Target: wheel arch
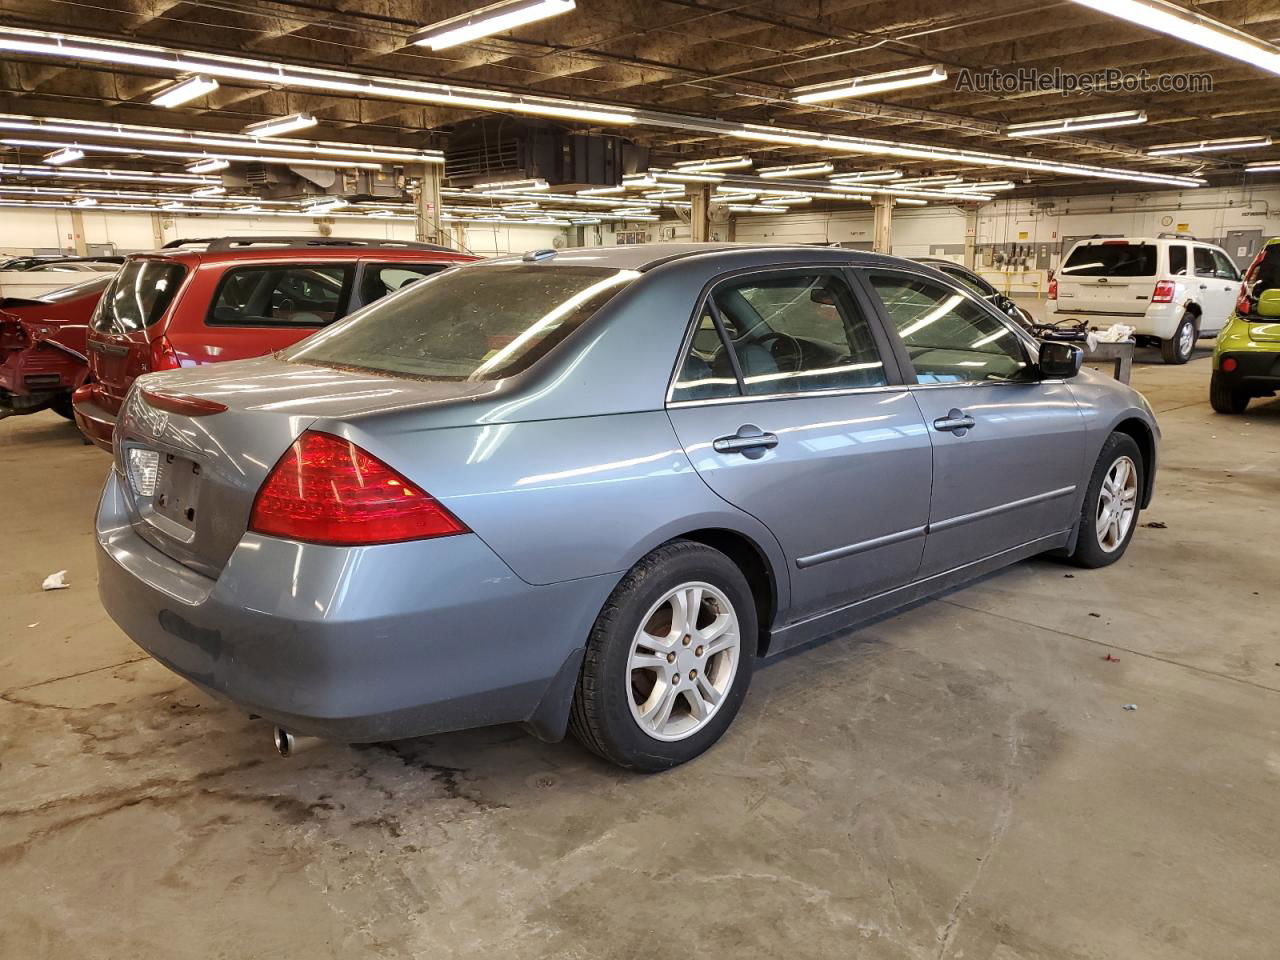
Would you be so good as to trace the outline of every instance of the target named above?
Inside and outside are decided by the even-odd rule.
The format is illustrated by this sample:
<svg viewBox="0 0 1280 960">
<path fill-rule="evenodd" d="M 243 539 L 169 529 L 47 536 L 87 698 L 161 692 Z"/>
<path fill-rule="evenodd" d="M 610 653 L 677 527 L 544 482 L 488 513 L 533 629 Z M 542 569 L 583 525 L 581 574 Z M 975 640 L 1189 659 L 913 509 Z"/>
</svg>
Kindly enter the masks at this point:
<svg viewBox="0 0 1280 960">
<path fill-rule="evenodd" d="M 1140 506 L 1144 509 L 1148 507 L 1152 499 L 1154 488 L 1156 445 L 1154 435 L 1149 425 L 1139 417 L 1128 417 L 1121 420 L 1113 426 L 1112 431 L 1124 434 L 1132 438 L 1138 446 L 1143 461 L 1142 468 L 1143 488 Z"/>
<path fill-rule="evenodd" d="M 780 600 L 778 576 L 766 551 L 750 537 L 739 531 L 721 527 L 705 527 L 685 532 L 673 538 L 701 543 L 726 555 L 741 570 L 751 589 L 756 606 L 758 631 L 756 655 L 763 657 L 767 651 L 773 622 L 778 612 Z"/>
</svg>

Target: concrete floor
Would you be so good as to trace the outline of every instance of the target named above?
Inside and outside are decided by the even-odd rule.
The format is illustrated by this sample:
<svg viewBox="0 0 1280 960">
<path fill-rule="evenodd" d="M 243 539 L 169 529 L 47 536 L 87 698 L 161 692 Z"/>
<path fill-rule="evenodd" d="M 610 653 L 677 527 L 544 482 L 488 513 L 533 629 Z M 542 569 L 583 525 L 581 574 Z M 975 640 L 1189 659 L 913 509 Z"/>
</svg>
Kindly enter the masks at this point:
<svg viewBox="0 0 1280 960">
<path fill-rule="evenodd" d="M 492 958 L 771 957 L 814 958 L 1275 958 L 1280 883 L 1280 655 L 1274 545 L 1280 541 L 1280 401 L 1256 404 L 1244 418 L 1215 417 L 1206 401 L 1208 362 L 1203 356 L 1183 368 L 1139 364 L 1134 379 L 1160 413 L 1166 437 L 1157 499 L 1129 552 L 1118 566 L 1091 573 L 1033 561 L 761 670 L 730 735 L 702 760 L 650 779 L 617 772 L 569 743 L 545 746 L 508 727 L 369 748 L 315 743 L 291 761 L 274 756 L 267 727 L 205 697 L 141 655 L 98 608 L 89 520 L 108 460 L 52 413 L 0 422 L 0 467 L 7 506 L 0 643 L 0 956 L 19 958 L 477 957 Z M 66 567 L 71 589 L 43 594 L 42 577 Z"/>
</svg>

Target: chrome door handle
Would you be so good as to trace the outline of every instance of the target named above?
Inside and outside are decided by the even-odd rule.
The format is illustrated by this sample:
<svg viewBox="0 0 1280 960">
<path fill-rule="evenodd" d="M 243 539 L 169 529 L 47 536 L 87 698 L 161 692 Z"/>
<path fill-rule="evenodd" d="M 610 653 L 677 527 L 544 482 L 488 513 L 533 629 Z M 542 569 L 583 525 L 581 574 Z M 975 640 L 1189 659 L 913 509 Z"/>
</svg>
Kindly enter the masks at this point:
<svg viewBox="0 0 1280 960">
<path fill-rule="evenodd" d="M 953 432 L 957 437 L 964 436 L 966 432 L 976 426 L 976 419 L 953 407 L 946 416 L 934 420 L 933 425 L 935 430 L 942 432 Z"/>
<path fill-rule="evenodd" d="M 743 425 L 735 435 L 718 438 L 713 441 L 713 449 L 719 453 L 743 453 L 749 456 L 753 453 L 757 456 L 762 455 L 764 450 L 773 448 L 778 445 L 778 438 L 775 434 L 762 431 L 753 425 Z"/>
</svg>

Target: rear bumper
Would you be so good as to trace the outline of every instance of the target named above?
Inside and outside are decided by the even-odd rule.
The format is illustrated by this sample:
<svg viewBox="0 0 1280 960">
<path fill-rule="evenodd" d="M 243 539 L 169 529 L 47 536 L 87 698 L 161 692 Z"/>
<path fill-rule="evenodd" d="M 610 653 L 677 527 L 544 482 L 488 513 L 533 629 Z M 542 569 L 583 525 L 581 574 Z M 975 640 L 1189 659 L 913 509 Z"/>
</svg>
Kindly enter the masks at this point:
<svg viewBox="0 0 1280 960">
<path fill-rule="evenodd" d="M 1269 392 L 1280 388 L 1280 349 L 1273 351 L 1227 351 L 1219 353 L 1214 357 L 1214 376 L 1234 387 L 1240 387 L 1248 390 Z M 1234 370 L 1223 370 L 1223 362 L 1229 359 L 1234 361 Z"/>
<path fill-rule="evenodd" d="M 100 597 L 111 618 L 140 646 L 165 666 L 197 685 L 295 732 L 348 742 L 385 741 L 498 723 L 531 721 L 541 735 L 562 735 L 583 645 L 596 616 L 618 578 L 610 575 L 535 587 L 519 579 L 478 537 L 472 535 L 361 548 L 324 547 L 247 534 L 215 581 L 174 562 L 138 536 L 131 527 L 114 469 L 103 492 L 96 523 Z"/>
<path fill-rule="evenodd" d="M 95 384 L 86 384 L 75 391 L 73 398 L 73 408 L 75 421 L 82 434 L 96 445 L 108 452 L 113 452 L 113 436 L 116 423 L 118 410 L 109 409 L 108 405 L 109 401 L 101 395 Z"/>
<path fill-rule="evenodd" d="M 1180 304 L 1161 304 L 1152 306 L 1142 313 L 1128 313 L 1104 311 L 1071 310 L 1071 300 L 1066 301 L 1050 301 L 1049 313 L 1052 319 L 1059 320 L 1070 318 L 1085 320 L 1092 327 L 1103 329 L 1117 323 L 1132 326 L 1137 334 L 1165 339 L 1173 337 L 1185 310 Z"/>
</svg>

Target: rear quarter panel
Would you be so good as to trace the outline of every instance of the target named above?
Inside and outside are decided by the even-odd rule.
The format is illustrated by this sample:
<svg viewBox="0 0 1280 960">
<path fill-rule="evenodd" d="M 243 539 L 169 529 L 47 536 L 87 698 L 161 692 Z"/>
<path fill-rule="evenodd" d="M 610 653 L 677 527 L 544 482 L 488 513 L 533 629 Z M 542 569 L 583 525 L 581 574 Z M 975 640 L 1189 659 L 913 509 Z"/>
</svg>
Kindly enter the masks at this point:
<svg viewBox="0 0 1280 960">
<path fill-rule="evenodd" d="M 717 497 L 699 477 L 683 451 L 664 409 L 628 414 L 419 430 L 407 423 L 377 419 L 349 422 L 318 420 L 311 426 L 348 438 L 393 465 L 441 501 L 487 543 L 526 583 L 545 584 L 608 573 L 621 574 L 657 545 L 698 528 L 732 529 L 753 541 L 769 561 L 778 580 L 778 610 L 789 606 L 789 584 L 781 548 L 766 526 Z"/>
</svg>

